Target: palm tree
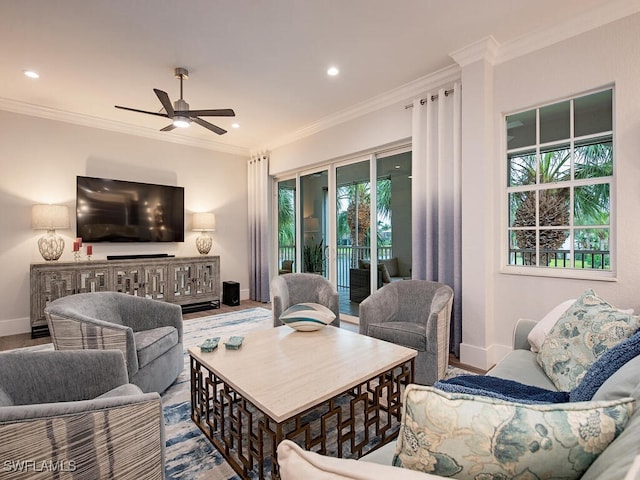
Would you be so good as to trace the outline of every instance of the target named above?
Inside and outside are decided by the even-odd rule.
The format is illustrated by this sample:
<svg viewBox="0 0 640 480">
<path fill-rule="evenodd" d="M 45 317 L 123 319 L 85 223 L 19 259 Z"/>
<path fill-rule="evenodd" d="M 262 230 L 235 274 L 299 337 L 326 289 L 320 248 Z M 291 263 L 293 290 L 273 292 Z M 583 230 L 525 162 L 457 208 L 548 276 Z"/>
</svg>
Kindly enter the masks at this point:
<svg viewBox="0 0 640 480">
<path fill-rule="evenodd" d="M 295 190 L 292 188 L 280 186 L 278 190 L 278 242 L 280 246 L 290 246 L 295 244 Z"/>
<path fill-rule="evenodd" d="M 539 185 L 548 185 L 552 188 L 538 190 L 538 226 L 568 226 L 570 219 L 570 187 L 553 188 L 556 183 L 571 180 L 570 150 L 565 148 L 541 152 L 539 170 Z M 574 219 L 577 224 L 590 225 L 594 221 L 601 225 L 609 223 L 609 183 L 599 183 L 581 187 L 574 187 Z M 575 146 L 574 165 L 574 179 L 583 179 L 610 176 L 613 170 L 611 142 L 597 142 Z M 512 193 L 510 207 L 513 227 L 536 227 L 536 190 Z M 536 156 L 532 153 L 510 157 L 510 185 L 536 185 Z M 536 265 L 536 232 L 532 229 L 514 230 L 518 250 L 533 252 L 530 257 L 524 257 L 524 264 Z M 542 229 L 539 241 L 541 251 L 558 251 L 566 241 L 567 233 L 566 229 Z M 542 253 L 540 265 L 549 264 L 549 254 Z"/>
</svg>

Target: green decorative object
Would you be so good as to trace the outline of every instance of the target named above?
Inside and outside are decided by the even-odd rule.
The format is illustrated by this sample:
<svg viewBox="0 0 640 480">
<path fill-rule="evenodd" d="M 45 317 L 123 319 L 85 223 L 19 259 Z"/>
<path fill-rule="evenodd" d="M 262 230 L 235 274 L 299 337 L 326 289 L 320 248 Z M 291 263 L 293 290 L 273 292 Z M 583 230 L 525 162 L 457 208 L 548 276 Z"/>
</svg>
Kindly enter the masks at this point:
<svg viewBox="0 0 640 480">
<path fill-rule="evenodd" d="M 204 341 L 200 346 L 201 352 L 204 353 L 209 353 L 216 349 L 217 348 L 219 343 L 220 337 L 212 337 L 214 338 L 209 338 Z"/>
<path fill-rule="evenodd" d="M 231 336 L 227 342 L 225 342 L 225 347 L 228 349 L 233 350 L 237 350 L 241 347 L 244 337 L 242 336 Z"/>
</svg>

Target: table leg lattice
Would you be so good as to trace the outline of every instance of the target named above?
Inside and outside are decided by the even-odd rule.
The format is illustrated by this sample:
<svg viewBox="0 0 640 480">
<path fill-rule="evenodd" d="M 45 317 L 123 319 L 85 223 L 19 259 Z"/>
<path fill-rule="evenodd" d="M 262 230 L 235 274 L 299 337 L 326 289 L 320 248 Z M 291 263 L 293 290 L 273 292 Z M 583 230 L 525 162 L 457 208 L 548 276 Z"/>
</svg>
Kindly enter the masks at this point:
<svg viewBox="0 0 640 480">
<path fill-rule="evenodd" d="M 277 445 L 285 438 L 292 440 L 308 450 L 322 454 L 344 458 L 357 458 L 396 438 L 400 426 L 403 388 L 414 379 L 414 359 L 410 360 L 375 376 L 347 390 L 281 422 L 277 422 L 237 392 L 192 356 L 191 361 L 191 416 L 193 420 L 239 475 L 245 478 L 278 478 L 276 452 Z"/>
</svg>

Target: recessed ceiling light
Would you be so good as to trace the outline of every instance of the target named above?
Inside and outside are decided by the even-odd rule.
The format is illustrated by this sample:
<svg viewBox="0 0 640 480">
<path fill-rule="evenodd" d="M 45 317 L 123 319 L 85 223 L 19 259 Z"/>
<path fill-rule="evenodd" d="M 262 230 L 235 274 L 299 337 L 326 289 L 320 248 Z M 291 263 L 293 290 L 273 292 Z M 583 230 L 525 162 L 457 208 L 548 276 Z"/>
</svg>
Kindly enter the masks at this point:
<svg viewBox="0 0 640 480">
<path fill-rule="evenodd" d="M 29 70 L 26 70 L 23 72 L 25 76 L 26 76 L 33 79 L 37 79 L 39 78 L 39 74 L 37 72 Z"/>
<path fill-rule="evenodd" d="M 238 128 L 241 126 L 237 123 L 232 123 L 232 128 Z"/>
<path fill-rule="evenodd" d="M 327 73 L 330 76 L 336 76 L 339 74 L 339 70 L 337 67 L 333 66 L 332 66 L 328 68 Z"/>
</svg>

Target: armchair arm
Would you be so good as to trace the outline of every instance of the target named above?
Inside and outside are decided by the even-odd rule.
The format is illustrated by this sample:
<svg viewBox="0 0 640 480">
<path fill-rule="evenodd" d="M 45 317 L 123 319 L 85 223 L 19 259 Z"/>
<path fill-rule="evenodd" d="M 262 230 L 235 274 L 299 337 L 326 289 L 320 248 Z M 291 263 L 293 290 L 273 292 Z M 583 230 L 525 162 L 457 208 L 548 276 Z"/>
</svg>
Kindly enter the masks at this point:
<svg viewBox="0 0 640 480">
<path fill-rule="evenodd" d="M 270 288 L 271 288 L 272 303 L 273 319 L 274 327 L 281 326 L 282 324 L 280 317 L 285 310 L 291 306 L 288 288 L 286 282 L 280 277 L 275 277 L 271 282 Z"/>
<path fill-rule="evenodd" d="M 531 347 L 528 340 L 528 335 L 538 322 L 534 320 L 521 318 L 517 322 L 514 328 L 513 335 L 513 350 L 520 349 L 529 350 Z"/>
<path fill-rule="evenodd" d="M 52 403 L 11 407 L 0 407 L 0 461 L 11 479 L 32 479 L 37 468 L 38 478 L 49 479 L 60 478 L 60 471 L 67 471 L 76 478 L 134 478 L 138 480 L 163 478 L 164 452 L 164 426 L 160 396 L 156 393 L 142 394 L 73 402 Z M 41 465 L 55 465 L 56 469 L 42 471 Z"/>
<path fill-rule="evenodd" d="M 339 317 L 339 295 L 335 289 L 332 285 L 325 285 L 320 289 L 318 293 L 318 297 L 319 303 L 326 306 L 334 313 L 336 318 L 331 324 L 335 326 L 339 326 L 340 322 Z"/>
<path fill-rule="evenodd" d="M 183 342 L 183 324 L 182 311 L 179 305 L 168 303 L 147 298 L 130 295 L 121 295 L 118 300 L 118 308 L 123 324 L 129 327 L 135 332 L 137 332 L 165 326 L 171 326 L 177 329 L 179 342 Z"/>
<path fill-rule="evenodd" d="M 55 402 L 66 402 L 92 399 L 128 382 L 128 376 L 122 352 L 115 350 L 77 350 L 75 351 L 9 352 L 0 355 L 0 385 L 12 400 L 14 404 L 22 405 Z"/>
<path fill-rule="evenodd" d="M 100 320 L 78 313 L 72 317 L 63 313 L 46 308 L 45 311 L 52 340 L 56 350 L 74 350 L 93 349 L 106 350 L 117 349 L 123 353 L 130 378 L 138 371 L 139 366 L 135 346 L 135 340 L 132 328 L 126 326 Z"/>
<path fill-rule="evenodd" d="M 391 288 L 384 288 L 377 291 L 373 294 L 367 297 L 360 305 L 359 311 L 360 315 L 359 324 L 359 334 L 368 335 L 368 325 L 371 323 L 382 323 L 391 321 L 395 318 L 398 307 L 398 298 L 395 290 Z"/>
</svg>

